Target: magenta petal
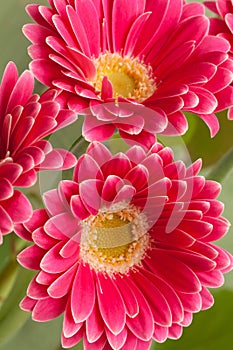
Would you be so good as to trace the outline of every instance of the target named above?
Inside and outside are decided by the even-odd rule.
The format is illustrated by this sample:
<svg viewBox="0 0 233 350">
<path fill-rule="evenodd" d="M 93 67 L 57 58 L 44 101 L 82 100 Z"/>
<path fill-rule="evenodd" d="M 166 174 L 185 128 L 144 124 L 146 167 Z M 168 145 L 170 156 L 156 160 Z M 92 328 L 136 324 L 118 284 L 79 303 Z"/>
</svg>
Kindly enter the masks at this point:
<svg viewBox="0 0 233 350">
<path fill-rule="evenodd" d="M 13 224 L 11 219 L 7 212 L 0 206 L 0 213 L 1 217 L 0 228 L 0 233 L 2 234 L 6 234 L 11 232 L 12 230 L 13 232 Z"/>
<path fill-rule="evenodd" d="M 128 202 L 128 203 L 131 202 L 136 192 L 136 190 L 133 186 L 129 185 L 124 185 L 118 192 L 113 201 L 113 203 L 115 203 L 123 201 Z"/>
<path fill-rule="evenodd" d="M 62 333 L 61 339 L 62 347 L 65 348 L 70 348 L 74 346 L 82 340 L 84 334 L 84 330 L 82 326 L 79 331 L 71 337 L 65 337 L 64 333 Z"/>
<path fill-rule="evenodd" d="M 163 295 L 151 281 L 143 276 L 143 271 L 142 269 L 142 273 L 138 273 L 133 276 L 135 281 L 146 299 L 149 303 L 152 314 L 153 314 L 154 322 L 162 326 L 170 326 L 172 323 L 172 314 L 169 306 L 164 296 Z M 140 309 L 140 304 L 139 307 Z"/>
<path fill-rule="evenodd" d="M 142 293 L 136 286 L 137 285 L 132 285 L 133 291 L 137 300 L 139 307 L 139 313 L 133 318 L 127 318 L 127 319 L 126 323 L 131 332 L 138 338 L 144 341 L 147 341 L 151 339 L 154 331 L 154 321 L 152 313 L 149 305 L 144 297 Z"/>
<path fill-rule="evenodd" d="M 77 260 L 76 254 L 68 258 L 64 258 L 60 255 L 60 251 L 64 244 L 65 243 L 61 241 L 55 245 L 46 253 L 42 259 L 40 264 L 40 268 L 46 272 L 51 273 L 60 273 L 65 271 L 75 264 Z"/>
<path fill-rule="evenodd" d="M 97 178 L 102 179 L 103 177 L 101 173 L 99 164 L 95 161 L 95 159 L 88 154 L 83 154 L 79 159 L 75 168 L 73 177 L 74 181 L 78 182 L 78 183 L 85 180 L 93 178 Z"/>
<path fill-rule="evenodd" d="M 81 183 L 79 188 L 80 196 L 83 202 L 87 209 L 92 215 L 96 215 L 99 209 L 100 205 L 100 190 L 102 186 L 102 181 L 93 179 L 89 179 L 91 180 L 86 180 Z"/>
<path fill-rule="evenodd" d="M 98 277 L 97 290 L 97 294 L 100 311 L 102 317 L 106 325 L 112 333 L 116 335 L 120 333 L 123 329 L 125 325 L 126 317 L 125 313 L 125 309 L 123 301 L 119 291 L 116 286 L 115 281 L 108 276 L 105 277 L 100 274 Z"/>
<path fill-rule="evenodd" d="M 87 339 L 90 343 L 94 343 L 95 342 L 100 338 L 103 333 L 105 328 L 104 325 L 103 320 L 100 314 L 100 313 L 97 302 L 96 304 L 95 302 L 91 315 L 87 318 L 86 323 L 86 331 Z"/>
<path fill-rule="evenodd" d="M 165 254 L 154 250 L 150 252 L 155 260 L 161 259 L 164 261 L 163 265 L 156 264 L 156 266 L 151 264 L 149 265 L 150 269 L 163 279 L 166 279 L 172 287 L 176 290 L 183 292 L 189 293 L 193 293 L 197 292 L 201 290 L 201 284 L 197 276 L 188 266 L 174 258 L 169 257 Z M 174 266 L 177 271 L 179 271 L 179 275 L 174 276 L 173 272 Z"/>
<path fill-rule="evenodd" d="M 13 195 L 14 192 L 13 187 L 10 182 L 6 179 L 2 178 L 1 180 L 0 178 L 0 200 L 5 200 L 9 198 Z"/>
<path fill-rule="evenodd" d="M 47 292 L 47 286 L 44 286 L 38 283 L 36 279 L 36 277 L 34 277 L 30 283 L 27 289 L 27 296 L 28 296 L 33 299 L 37 299 L 40 300 L 45 299 L 49 296 Z"/>
<path fill-rule="evenodd" d="M 23 73 L 20 77 L 15 85 L 10 97 L 7 107 L 8 112 L 10 112 L 14 106 L 18 105 L 22 105 L 23 106 L 28 100 L 31 96 L 34 88 L 34 80 L 33 76 L 31 72 L 26 70 Z"/>
<path fill-rule="evenodd" d="M 29 220 L 33 213 L 33 210 L 31 205 L 29 201 L 26 196 L 17 190 L 14 190 L 14 195 L 3 202 L 1 203 L 4 209 L 7 211 L 13 222 L 17 223 L 21 223 L 26 221 Z"/>
<path fill-rule="evenodd" d="M 168 329 L 167 327 L 163 327 L 156 324 L 155 323 L 155 327 L 153 337 L 154 340 L 160 343 L 162 343 L 167 339 L 168 335 Z"/>
<path fill-rule="evenodd" d="M 117 285 L 118 289 L 120 292 L 124 302 L 126 310 L 127 315 L 133 318 L 139 313 L 139 306 L 136 298 L 130 285 L 127 283 L 127 279 L 125 278 L 117 277 Z"/>
<path fill-rule="evenodd" d="M 109 343 L 113 350 L 114 349 L 122 349 L 122 347 L 124 344 L 127 338 L 127 332 L 128 334 L 126 327 L 124 327 L 122 331 L 120 333 L 116 335 L 111 332 L 106 328 L 106 332 L 107 338 Z"/>
<path fill-rule="evenodd" d="M 51 215 L 56 215 L 62 213 L 64 210 L 64 206 L 58 194 L 58 190 L 57 189 L 53 189 L 53 190 L 48 191 L 43 195 L 43 199 L 46 206 L 46 207 Z"/>
<path fill-rule="evenodd" d="M 86 140 L 91 142 L 92 141 L 103 141 L 111 137 L 113 134 L 116 128 L 113 124 L 97 120 L 92 116 L 86 116 L 84 121 L 83 126 L 82 132 Z"/>
<path fill-rule="evenodd" d="M 39 322 L 43 322 L 51 320 L 57 317 L 64 312 L 67 300 L 65 299 L 67 298 L 58 299 L 54 299 L 49 297 L 43 300 L 39 300 L 35 306 L 32 312 L 32 319 Z"/>
<path fill-rule="evenodd" d="M 75 323 L 75 322 L 72 315 L 71 310 L 70 302 L 70 298 L 69 298 L 65 312 L 64 316 L 63 327 L 63 332 L 65 337 L 70 338 L 77 334 L 82 327 L 83 326 L 83 322 L 79 323 Z"/>
<path fill-rule="evenodd" d="M 103 186 L 101 195 L 101 199 L 104 201 L 107 201 L 112 202 L 112 201 L 120 189 L 124 186 L 124 182 L 119 176 L 113 175 L 108 175 L 106 179 Z"/>
<path fill-rule="evenodd" d="M 71 215 L 71 213 L 64 212 L 50 218 L 46 223 L 44 227 L 45 231 L 52 237 L 56 239 L 60 239 L 64 240 L 73 236 L 78 230 L 78 223 L 76 219 Z"/>
<path fill-rule="evenodd" d="M 19 263 L 23 266 L 28 269 L 35 270 L 39 270 L 40 268 L 40 263 L 45 253 L 46 252 L 42 249 L 34 245 L 24 249 L 23 251 L 18 254 L 17 259 Z"/>
<path fill-rule="evenodd" d="M 135 144 L 145 148 L 150 149 L 151 147 L 155 142 L 155 135 L 144 130 L 140 133 L 137 135 L 132 135 L 121 130 L 119 130 L 119 133 L 126 143 L 132 146 L 135 145 Z"/>
<path fill-rule="evenodd" d="M 71 197 L 71 201 L 70 204 L 71 210 L 74 216 L 76 216 L 79 220 L 83 220 L 90 216 L 90 213 L 86 208 L 82 201 L 80 196 L 78 195 L 74 195 Z"/>
<path fill-rule="evenodd" d="M 8 179 L 11 183 L 14 183 L 15 181 L 19 176 L 22 172 L 22 170 L 23 170 L 21 165 L 13 163 L 5 163 L 0 166 L 0 177 Z"/>
<path fill-rule="evenodd" d="M 86 320 L 91 313 L 93 309 L 95 301 L 95 289 L 92 271 L 91 270 L 88 264 L 84 266 L 81 262 L 80 264 L 74 280 L 71 295 L 71 309 L 74 320 L 78 323 Z"/>
<path fill-rule="evenodd" d="M 78 266 L 74 265 L 71 268 L 66 271 L 60 276 L 49 286 L 48 291 L 49 296 L 53 298 L 61 298 L 65 296 L 69 291 L 70 290 L 70 286 L 72 282 Z"/>
</svg>

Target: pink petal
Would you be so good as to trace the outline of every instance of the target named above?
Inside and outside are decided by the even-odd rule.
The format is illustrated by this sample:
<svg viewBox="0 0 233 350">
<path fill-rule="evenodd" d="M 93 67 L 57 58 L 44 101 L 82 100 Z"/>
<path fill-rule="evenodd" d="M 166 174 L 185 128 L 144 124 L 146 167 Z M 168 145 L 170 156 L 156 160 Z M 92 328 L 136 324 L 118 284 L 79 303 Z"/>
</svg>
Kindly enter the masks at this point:
<svg viewBox="0 0 233 350">
<path fill-rule="evenodd" d="M 23 299 L 20 303 L 20 307 L 22 310 L 31 312 L 36 304 L 37 302 L 37 301 L 30 298 L 30 297 L 27 296 L 23 298 Z"/>
<path fill-rule="evenodd" d="M 164 253 L 160 253 L 156 250 L 152 250 L 150 254 L 154 261 L 159 261 L 163 260 L 163 264 L 157 264 L 155 265 L 149 264 L 150 269 L 157 275 L 169 283 L 174 289 L 182 292 L 191 293 L 199 292 L 201 289 L 201 285 L 199 280 L 197 276 L 188 266 L 181 262 L 176 259 L 170 257 Z M 174 269 L 180 273 L 178 275 L 173 273 Z M 148 265 L 148 260 L 147 263 Z"/>
<path fill-rule="evenodd" d="M 77 220 L 68 212 L 64 212 L 62 213 L 57 215 L 50 218 L 46 223 L 44 227 L 45 230 L 47 234 L 56 239 L 60 240 L 64 240 L 73 236 L 74 236 L 77 231 L 79 231 L 79 228 Z"/>
<path fill-rule="evenodd" d="M 10 61 L 7 65 L 5 69 L 3 74 L 2 79 L 0 86 L 0 114 L 1 116 L 7 114 L 6 111 L 6 107 L 8 103 L 11 94 L 17 81 L 18 77 L 18 73 L 16 65 L 12 62 Z"/>
<path fill-rule="evenodd" d="M 56 240 L 46 234 L 43 228 L 44 227 L 40 227 L 38 228 L 32 232 L 32 238 L 33 240 L 36 244 L 37 245 L 43 249 L 47 250 L 53 247 L 57 242 Z"/>
<path fill-rule="evenodd" d="M 1 234 L 6 234 L 11 232 L 12 230 L 13 232 L 13 224 L 11 218 L 1 205 L 0 207 L 0 212 L 1 216 L 0 229 Z"/>
<path fill-rule="evenodd" d="M 65 296 L 69 291 L 74 277 L 78 266 L 74 265 L 60 276 L 49 286 L 48 290 L 47 290 L 50 297 L 55 298 L 61 298 Z"/>
<path fill-rule="evenodd" d="M 86 208 L 82 201 L 80 196 L 78 195 L 73 195 L 71 198 L 70 207 L 73 214 L 75 216 L 80 220 L 84 220 L 85 219 L 89 216 L 90 216 L 90 213 Z"/>
<path fill-rule="evenodd" d="M 76 255 L 74 255 L 68 258 L 63 258 L 59 253 L 61 249 L 64 244 L 64 242 L 59 242 L 46 253 L 42 259 L 40 264 L 40 268 L 46 272 L 51 273 L 60 273 L 65 271 L 71 267 L 76 263 L 77 259 Z"/>
<path fill-rule="evenodd" d="M 171 136 L 174 136 L 179 134 L 183 134 L 187 131 L 188 127 L 187 119 L 186 118 L 182 112 L 178 111 L 178 112 L 168 115 L 168 125 L 163 134 Z"/>
<path fill-rule="evenodd" d="M 89 179 L 91 180 L 86 180 L 80 183 L 79 190 L 80 193 L 80 197 L 86 208 L 92 215 L 96 215 L 97 214 L 100 207 L 100 193 L 102 186 L 102 181 L 93 179 Z"/>
<path fill-rule="evenodd" d="M 35 270 L 40 270 L 40 263 L 45 253 L 45 251 L 35 245 L 33 245 L 31 246 L 26 248 L 21 252 L 18 254 L 17 259 L 20 264 L 24 267 L 28 269 Z"/>
<path fill-rule="evenodd" d="M 85 120 L 84 120 L 82 132 L 86 140 L 91 142 L 92 141 L 103 141 L 109 138 L 113 135 L 114 132 L 116 127 L 113 125 L 109 123 L 105 123 L 96 119 L 92 116 L 86 116 Z"/>
<path fill-rule="evenodd" d="M 44 192 L 43 198 L 45 205 L 47 209 L 51 215 L 55 216 L 63 212 L 64 210 L 64 205 L 61 200 L 59 196 L 57 188 L 52 190 L 48 191 L 45 193 Z"/>
<path fill-rule="evenodd" d="M 1 164 L 0 169 L 0 177 L 8 179 L 11 183 L 14 183 L 15 181 L 19 176 L 22 172 L 23 169 L 22 169 L 21 165 L 13 163 L 4 163 L 6 164 Z"/>
<path fill-rule="evenodd" d="M 90 315 L 93 309 L 95 301 L 95 287 L 93 278 L 93 274 L 88 264 L 84 266 L 81 262 L 73 282 L 73 286 L 71 294 L 71 309 L 74 320 L 78 323 L 83 321 L 87 319 Z"/>
<path fill-rule="evenodd" d="M 13 222 L 17 223 L 21 223 L 26 221 L 29 220 L 33 213 L 33 210 L 31 205 L 29 201 L 25 195 L 19 191 L 15 189 L 14 194 L 14 195 L 3 202 L 1 204 L 3 207 L 7 212 L 11 218 Z"/>
<path fill-rule="evenodd" d="M 116 335 L 120 333 L 123 329 L 125 325 L 126 317 L 124 304 L 121 295 L 114 282 L 115 281 L 106 275 L 106 279 L 102 274 L 98 275 L 97 292 L 98 301 L 101 315 L 106 325 L 112 333 Z"/>
<path fill-rule="evenodd" d="M 80 331 L 83 325 L 83 322 L 79 323 L 75 323 L 71 312 L 70 297 L 68 301 L 68 302 L 64 316 L 63 325 L 63 332 L 65 337 L 70 338 L 74 336 Z"/>
<path fill-rule="evenodd" d="M 80 17 L 81 21 L 86 34 L 90 52 L 90 56 L 94 55 L 94 56 L 98 57 L 100 49 L 100 25 L 99 18 L 97 13 L 96 8 L 91 0 L 86 1 L 77 2 L 76 5 L 76 13 L 81 14 Z M 76 37 L 80 38 L 80 34 Z"/>
<path fill-rule="evenodd" d="M 34 88 L 34 79 L 32 73 L 27 70 L 23 72 L 23 73 L 19 78 L 12 91 L 8 103 L 7 107 L 7 111 L 9 112 L 17 105 L 21 105 L 23 106 L 28 100 L 31 96 Z"/>
<path fill-rule="evenodd" d="M 112 203 L 113 199 L 122 188 L 124 186 L 124 182 L 119 176 L 113 175 L 108 175 L 105 181 L 102 189 L 101 198 L 104 202 L 105 201 Z"/>
<path fill-rule="evenodd" d="M 6 179 L 2 178 L 0 178 L 0 198 L 1 200 L 5 200 L 9 198 L 13 195 L 14 192 L 13 187 L 10 182 Z"/>
<path fill-rule="evenodd" d="M 47 292 L 47 286 L 44 286 L 38 283 L 36 279 L 36 277 L 34 277 L 30 283 L 27 289 L 27 296 L 31 297 L 29 298 L 40 300 L 45 299 L 49 296 Z"/>
<path fill-rule="evenodd" d="M 74 171 L 73 180 L 79 183 L 85 180 L 94 178 L 103 179 L 99 164 L 95 161 L 95 159 L 88 154 L 83 154 L 79 159 L 76 166 Z"/>
<path fill-rule="evenodd" d="M 126 327 L 124 327 L 122 331 L 118 334 L 116 335 L 111 332 L 106 328 L 106 332 L 107 338 L 109 343 L 113 350 L 114 349 L 122 349 L 122 347 L 124 344 L 127 338 L 127 332 L 128 334 Z"/>
<path fill-rule="evenodd" d="M 136 298 L 131 287 L 127 282 L 127 280 L 126 278 L 116 277 L 117 282 L 117 286 L 119 291 L 120 292 L 124 302 L 127 315 L 133 318 L 139 313 L 139 306 Z"/>
<path fill-rule="evenodd" d="M 163 295 L 150 280 L 144 277 L 143 275 L 143 271 L 142 269 L 142 273 L 136 273 L 133 277 L 134 280 L 145 298 L 149 304 L 151 311 L 153 315 L 154 322 L 162 326 L 170 326 L 172 323 L 172 316 L 170 308 L 164 296 Z M 140 309 L 140 304 L 139 307 Z"/>
<path fill-rule="evenodd" d="M 43 322 L 51 320 L 57 317 L 64 312 L 66 304 L 66 298 L 58 299 L 53 299 L 49 297 L 43 300 L 39 300 L 35 306 L 32 312 L 32 318 L 34 321 Z"/>
<path fill-rule="evenodd" d="M 64 333 L 62 333 L 61 339 L 62 347 L 67 348 L 73 347 L 74 346 L 81 341 L 84 335 L 84 328 L 82 327 L 78 332 L 71 337 L 65 337 Z"/>
<path fill-rule="evenodd" d="M 91 315 L 87 318 L 86 323 L 86 331 L 87 339 L 90 343 L 94 343 L 95 342 L 100 338 L 104 331 L 104 325 L 103 320 L 100 313 L 97 302 L 96 304 L 95 302 Z"/>
<path fill-rule="evenodd" d="M 138 338 L 141 340 L 146 341 L 151 339 L 154 331 L 154 322 L 152 313 L 150 308 L 149 305 L 141 292 L 136 286 L 136 285 L 129 283 L 132 285 L 133 291 L 137 300 L 139 307 L 139 313 L 133 318 L 127 318 L 127 322 L 126 323 L 131 332 Z"/>
</svg>

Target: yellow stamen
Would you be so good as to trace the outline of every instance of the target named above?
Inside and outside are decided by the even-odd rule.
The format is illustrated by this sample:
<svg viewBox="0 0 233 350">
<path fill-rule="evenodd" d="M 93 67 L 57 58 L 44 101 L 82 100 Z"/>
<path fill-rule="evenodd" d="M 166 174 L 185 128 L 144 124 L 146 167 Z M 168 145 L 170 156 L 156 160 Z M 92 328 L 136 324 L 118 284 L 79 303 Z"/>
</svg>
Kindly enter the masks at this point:
<svg viewBox="0 0 233 350">
<path fill-rule="evenodd" d="M 135 206 L 130 206 L 116 211 L 106 211 L 100 212 L 97 216 L 89 218 L 83 221 L 83 228 L 80 251 L 81 256 L 84 262 L 87 262 L 94 270 L 108 273 L 110 275 L 117 273 L 126 274 L 134 265 L 139 266 L 144 256 L 149 244 L 148 225 L 145 217 Z"/>
<path fill-rule="evenodd" d="M 129 98 L 133 99 L 139 102 L 142 102 L 153 94 L 156 88 L 155 82 L 152 73 L 152 69 L 150 66 L 146 65 L 137 58 L 133 58 L 128 56 L 124 56 L 124 57 L 117 53 L 108 53 L 102 54 L 97 58 L 93 60 L 96 67 L 96 75 L 95 80 L 91 82 L 96 89 L 96 90 L 101 91 L 103 78 L 106 76 L 111 83 L 113 88 L 113 97 L 116 98 L 120 97 Z"/>
</svg>

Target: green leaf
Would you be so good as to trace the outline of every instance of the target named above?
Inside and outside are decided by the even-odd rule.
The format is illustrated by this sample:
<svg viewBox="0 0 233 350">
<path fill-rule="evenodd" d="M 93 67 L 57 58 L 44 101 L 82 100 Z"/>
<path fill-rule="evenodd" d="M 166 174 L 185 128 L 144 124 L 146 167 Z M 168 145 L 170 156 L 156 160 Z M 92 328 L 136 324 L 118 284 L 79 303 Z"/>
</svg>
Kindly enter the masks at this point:
<svg viewBox="0 0 233 350">
<path fill-rule="evenodd" d="M 1 272 L 0 277 L 0 311 L 4 303 L 13 287 L 15 281 L 17 276 L 18 270 L 18 265 L 16 261 L 10 261 L 5 267 L 3 271 Z"/>
<path fill-rule="evenodd" d="M 156 344 L 155 349 L 162 350 L 216 350 L 218 349 L 231 350 L 233 342 L 233 325 L 232 321 L 233 307 L 233 292 L 226 290 L 220 290 L 215 295 L 215 305 L 210 310 L 201 312 L 194 316 L 193 324 L 186 329 L 185 330 L 180 340 L 169 340 L 162 344 Z"/>
<path fill-rule="evenodd" d="M 17 277 L 14 284 L 11 289 L 10 293 L 9 293 L 7 298 L 3 304 L 0 310 L 0 345 L 3 344 L 18 331 L 29 317 L 29 313 L 22 311 L 19 307 L 19 303 L 25 295 L 27 286 L 32 277 L 36 273 L 31 271 L 18 267 L 18 272 Z"/>
<path fill-rule="evenodd" d="M 218 117 L 220 124 L 220 129 L 217 135 L 213 138 L 210 137 L 210 133 L 208 128 L 202 120 L 196 116 L 193 116 L 196 120 L 197 125 L 194 131 L 191 136 L 193 136 L 187 140 L 187 147 L 191 157 L 193 161 L 200 157 L 203 159 L 203 166 L 209 166 L 217 162 L 232 146 L 233 122 L 227 119 L 227 114 L 225 110 L 224 112 L 218 113 Z"/>
</svg>

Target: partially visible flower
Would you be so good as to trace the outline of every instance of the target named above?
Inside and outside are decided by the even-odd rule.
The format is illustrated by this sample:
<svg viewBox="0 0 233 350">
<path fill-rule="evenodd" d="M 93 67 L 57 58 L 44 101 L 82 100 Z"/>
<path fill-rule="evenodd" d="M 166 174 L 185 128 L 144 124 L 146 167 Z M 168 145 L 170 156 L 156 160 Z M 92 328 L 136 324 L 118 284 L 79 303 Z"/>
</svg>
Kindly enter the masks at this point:
<svg viewBox="0 0 233 350">
<path fill-rule="evenodd" d="M 36 172 L 45 169 L 64 169 L 69 168 L 75 165 L 76 161 L 75 157 L 68 151 L 61 149 L 52 149 L 52 145 L 47 141 L 42 139 L 44 138 L 57 130 L 73 122 L 76 118 L 73 112 L 61 109 L 60 105 L 56 100 L 58 93 L 56 90 L 48 90 L 40 96 L 33 93 L 34 85 L 34 79 L 32 73 L 26 69 L 19 78 L 17 69 L 14 63 L 10 62 L 7 66 L 3 75 L 0 87 L 0 162 L 12 162 L 18 164 L 22 169 L 19 176 L 15 180 L 14 185 L 26 187 L 31 186 L 36 182 Z M 9 170 L 9 177 L 11 175 Z"/>
<path fill-rule="evenodd" d="M 209 308 L 213 303 L 213 298 L 208 289 L 221 286 L 224 282 L 223 274 L 233 268 L 233 258 L 228 252 L 212 243 L 226 234 L 230 223 L 222 216 L 223 204 L 216 199 L 220 191 L 220 184 L 198 175 L 201 165 L 200 159 L 187 168 L 181 161 L 174 162 L 172 150 L 157 143 L 147 152 L 140 146 L 134 146 L 125 153 L 112 154 L 103 144 L 93 143 L 88 148 L 86 153 L 78 160 L 72 181 L 61 181 L 58 188 L 47 192 L 44 196 L 46 208 L 35 211 L 31 220 L 23 225 L 17 225 L 16 230 L 18 235 L 34 243 L 19 254 L 18 260 L 26 268 L 39 271 L 27 289 L 27 295 L 20 304 L 23 309 L 32 312 L 32 319 L 41 322 L 51 320 L 64 312 L 64 318 L 62 336 L 62 345 L 66 348 L 72 347 L 83 338 L 85 349 L 133 349 L 138 350 L 149 349 L 152 339 L 162 342 L 169 338 L 176 339 L 181 336 L 183 327 L 190 325 L 193 313 Z"/>
<path fill-rule="evenodd" d="M 229 54 L 230 58 L 225 64 L 225 68 L 232 69 L 233 65 L 233 4 L 231 0 L 218 0 L 214 1 L 205 1 L 204 3 L 208 9 L 214 12 L 219 17 L 210 18 L 210 33 L 219 37 L 226 39 L 230 44 L 230 50 Z M 233 108 L 229 108 L 229 118 L 233 120 Z"/>
<path fill-rule="evenodd" d="M 24 194 L 17 190 L 14 190 L 14 185 L 22 173 L 23 169 L 19 164 L 13 163 L 11 159 L 6 159 L 4 160 L 0 160 L 0 244 L 2 244 L 3 239 L 3 235 L 6 235 L 14 230 L 14 224 L 22 223 L 28 220 L 33 214 L 33 210 L 29 201 Z"/>
<path fill-rule="evenodd" d="M 229 85 L 232 80 L 232 68 L 228 61 L 229 43 L 225 40 L 209 35 L 209 20 L 204 14 L 204 6 L 196 2 L 187 4 L 182 0 L 157 1 L 99 0 L 86 1 L 50 0 L 51 8 L 37 4 L 28 6 L 27 11 L 38 24 L 27 24 L 24 28 L 24 34 L 32 43 L 29 49 L 29 53 L 33 60 L 30 66 L 33 73 L 43 84 L 64 90 L 60 96 L 72 110 L 82 113 L 83 109 L 89 108 L 89 112 L 84 122 L 83 133 L 87 140 L 103 141 L 112 135 L 117 127 L 124 139 L 134 138 L 142 144 L 149 138 L 148 147 L 155 141 L 154 133 L 164 132 L 169 135 L 186 133 L 188 126 L 184 111 L 194 112 L 207 123 L 213 136 L 219 131 L 219 124 L 215 112 L 225 109 L 233 104 L 233 88 Z M 113 108 L 125 102 L 132 104 L 135 113 L 125 113 L 125 108 Z M 142 105 L 155 112 L 148 119 L 144 115 Z M 113 107 L 106 109 L 103 103 Z"/>
</svg>

